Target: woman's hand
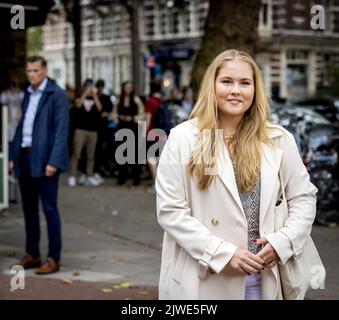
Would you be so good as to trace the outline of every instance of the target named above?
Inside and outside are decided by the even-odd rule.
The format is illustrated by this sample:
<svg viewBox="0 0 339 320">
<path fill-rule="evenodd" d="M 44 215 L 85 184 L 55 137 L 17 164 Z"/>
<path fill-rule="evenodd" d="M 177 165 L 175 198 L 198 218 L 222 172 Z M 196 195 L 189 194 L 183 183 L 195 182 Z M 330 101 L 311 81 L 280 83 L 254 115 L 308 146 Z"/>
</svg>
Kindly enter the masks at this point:
<svg viewBox="0 0 339 320">
<path fill-rule="evenodd" d="M 261 244 L 265 246 L 257 253 L 257 256 L 264 260 L 265 262 L 264 267 L 272 268 L 278 261 L 279 259 L 279 257 L 276 251 L 275 250 L 267 240 L 266 238 L 259 238 L 261 239 L 256 239 L 255 242 L 257 244 Z"/>
<path fill-rule="evenodd" d="M 249 275 L 253 273 L 256 273 L 264 269 L 264 264 L 265 262 L 261 257 L 254 254 L 244 249 L 238 248 L 232 258 L 228 264 L 232 269 L 241 274 L 245 275 Z"/>
</svg>

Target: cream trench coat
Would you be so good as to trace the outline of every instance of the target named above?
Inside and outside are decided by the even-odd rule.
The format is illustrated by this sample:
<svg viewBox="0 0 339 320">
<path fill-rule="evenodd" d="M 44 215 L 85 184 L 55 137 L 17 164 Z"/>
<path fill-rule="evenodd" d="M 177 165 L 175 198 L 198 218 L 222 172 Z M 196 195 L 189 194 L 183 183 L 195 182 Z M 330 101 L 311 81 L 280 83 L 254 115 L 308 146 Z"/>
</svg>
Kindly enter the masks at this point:
<svg viewBox="0 0 339 320">
<path fill-rule="evenodd" d="M 189 176 L 187 164 L 198 133 L 197 119 L 192 119 L 179 125 L 172 130 L 160 158 L 156 179 L 157 203 L 157 215 L 159 223 L 164 230 L 159 288 L 159 299 L 244 299 L 245 291 L 245 277 L 231 270 L 227 265 L 238 247 L 247 249 L 247 221 L 242 207 L 230 158 L 225 146 L 224 156 L 220 155 L 217 161 L 216 179 L 207 191 L 200 191 L 194 179 Z M 311 230 L 316 212 L 316 196 L 317 188 L 309 181 L 309 176 L 300 156 L 293 136 L 284 129 L 274 125 L 268 124 L 269 137 L 279 145 L 274 147 L 263 144 L 263 156 L 261 166 L 261 183 L 259 231 L 261 237 L 266 237 L 278 254 L 282 263 L 299 254 Z M 262 289 L 263 299 L 283 299 L 277 265 L 272 268 L 265 268 L 262 272 Z M 280 187 L 278 176 L 279 167 L 281 171 L 289 210 L 289 217 L 285 223 L 283 232 L 274 230 L 274 213 Z M 206 261 L 209 271 L 204 279 L 199 279 L 200 261 Z"/>
</svg>

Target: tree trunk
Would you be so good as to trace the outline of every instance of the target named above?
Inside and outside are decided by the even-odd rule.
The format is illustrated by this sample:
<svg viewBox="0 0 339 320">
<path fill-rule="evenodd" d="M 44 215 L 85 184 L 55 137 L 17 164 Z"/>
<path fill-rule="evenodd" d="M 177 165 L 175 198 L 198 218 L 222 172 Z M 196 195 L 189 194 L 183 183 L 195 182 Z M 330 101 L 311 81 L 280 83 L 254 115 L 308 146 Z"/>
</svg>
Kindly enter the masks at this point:
<svg viewBox="0 0 339 320">
<path fill-rule="evenodd" d="M 76 92 L 79 96 L 81 89 L 81 37 L 82 39 L 81 32 L 81 10 L 80 1 L 74 0 L 73 3 L 72 10 L 73 8 L 72 21 L 74 36 L 74 55 L 75 87 Z"/>
<path fill-rule="evenodd" d="M 138 0 L 133 0 L 132 5 L 131 20 L 132 26 L 131 30 L 132 38 L 132 62 L 134 91 L 136 95 L 140 95 L 140 51 L 139 28 L 139 7 L 140 1 Z"/>
<path fill-rule="evenodd" d="M 233 48 L 245 51 L 252 55 L 256 52 L 257 40 L 257 32 L 261 0 L 226 0 L 222 1 L 216 0 L 210 0 L 210 6 L 208 15 L 205 26 L 205 33 L 202 39 L 201 45 L 196 57 L 192 72 L 192 85 L 194 90 L 195 98 L 197 93 L 203 76 L 208 66 L 217 55 L 224 50 Z"/>
</svg>

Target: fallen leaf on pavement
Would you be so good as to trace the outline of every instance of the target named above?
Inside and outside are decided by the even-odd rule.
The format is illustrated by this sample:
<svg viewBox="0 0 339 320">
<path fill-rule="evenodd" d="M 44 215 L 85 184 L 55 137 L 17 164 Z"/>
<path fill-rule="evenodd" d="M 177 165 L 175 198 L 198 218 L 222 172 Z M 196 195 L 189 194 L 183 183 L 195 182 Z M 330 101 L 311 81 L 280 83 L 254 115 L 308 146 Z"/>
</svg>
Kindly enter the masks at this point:
<svg viewBox="0 0 339 320">
<path fill-rule="evenodd" d="M 125 288 L 123 289 L 130 288 L 131 288 L 131 286 L 129 282 L 122 282 L 118 284 L 113 286 L 114 289 L 118 289 Z"/>
<path fill-rule="evenodd" d="M 121 256 L 114 256 L 113 258 L 114 260 L 119 262 L 123 261 L 123 257 Z"/>
<path fill-rule="evenodd" d="M 74 282 L 72 280 L 65 278 L 61 280 L 63 281 L 62 282 L 65 284 L 71 284 Z"/>
<path fill-rule="evenodd" d="M 90 267 L 87 265 L 81 265 L 80 268 L 82 270 L 88 270 Z"/>
<path fill-rule="evenodd" d="M 88 236 L 92 236 L 93 235 L 93 231 L 92 230 L 88 230 L 87 233 Z"/>
<path fill-rule="evenodd" d="M 130 287 L 130 283 L 128 282 L 122 282 L 121 284 L 120 282 L 120 287 L 123 288 L 129 288 Z"/>
<path fill-rule="evenodd" d="M 101 291 L 105 293 L 109 293 L 113 291 L 111 288 L 102 288 Z"/>
<path fill-rule="evenodd" d="M 141 295 L 147 295 L 148 293 L 148 291 L 146 290 L 140 290 L 139 293 Z"/>
<path fill-rule="evenodd" d="M 73 276 L 80 276 L 80 272 L 73 272 Z"/>
</svg>

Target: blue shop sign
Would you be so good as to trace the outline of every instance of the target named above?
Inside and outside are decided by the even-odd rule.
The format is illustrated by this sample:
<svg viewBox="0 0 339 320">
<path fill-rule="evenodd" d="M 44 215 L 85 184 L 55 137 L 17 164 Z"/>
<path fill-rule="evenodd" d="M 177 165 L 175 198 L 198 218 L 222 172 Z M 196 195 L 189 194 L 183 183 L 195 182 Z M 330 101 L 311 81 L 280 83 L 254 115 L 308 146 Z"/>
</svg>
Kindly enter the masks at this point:
<svg viewBox="0 0 339 320">
<path fill-rule="evenodd" d="M 188 59 L 193 55 L 194 51 L 193 49 L 172 49 L 170 50 L 155 51 L 151 54 L 159 58 L 171 58 L 184 59 Z"/>
</svg>

